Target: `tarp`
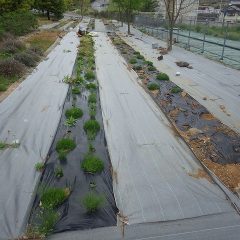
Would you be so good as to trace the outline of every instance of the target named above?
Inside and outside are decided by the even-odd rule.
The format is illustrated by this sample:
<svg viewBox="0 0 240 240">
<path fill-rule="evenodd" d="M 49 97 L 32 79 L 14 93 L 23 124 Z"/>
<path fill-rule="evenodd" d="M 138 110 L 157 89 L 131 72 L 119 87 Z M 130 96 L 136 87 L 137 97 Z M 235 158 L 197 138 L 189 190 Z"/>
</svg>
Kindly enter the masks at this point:
<svg viewBox="0 0 240 240">
<path fill-rule="evenodd" d="M 38 182 L 40 174 L 35 169 L 35 163 L 45 161 L 48 152 L 54 138 L 55 134 L 61 115 L 63 106 L 68 89 L 68 85 L 62 82 L 65 76 L 71 75 L 77 53 L 77 48 L 79 41 L 75 30 L 67 34 L 60 43 L 48 56 L 18 88 L 7 98 L 0 104 L 0 140 L 10 142 L 17 140 L 21 145 L 15 149 L 7 149 L 0 152 L 0 239 L 6 239 L 15 238 L 22 234 L 24 230 L 35 194 L 35 187 Z"/>
<path fill-rule="evenodd" d="M 204 172 L 199 163 L 185 143 L 175 134 L 169 122 L 161 111 L 155 104 L 150 97 L 138 84 L 136 75 L 133 71 L 129 70 L 126 63 L 115 48 L 111 44 L 109 39 L 105 33 L 98 33 L 99 37 L 95 38 L 96 46 L 96 55 L 97 73 L 100 86 L 100 94 L 105 132 L 114 173 L 113 185 L 116 202 L 124 221 L 130 224 L 148 222 L 173 220 L 190 218 L 226 212 L 231 212 L 235 211 L 231 205 L 230 201 L 226 200 L 226 196 L 222 190 L 213 182 L 206 177 L 202 176 L 193 177 L 194 173 L 201 171 Z M 101 30 L 103 26 L 100 22 L 96 22 Z"/>
</svg>

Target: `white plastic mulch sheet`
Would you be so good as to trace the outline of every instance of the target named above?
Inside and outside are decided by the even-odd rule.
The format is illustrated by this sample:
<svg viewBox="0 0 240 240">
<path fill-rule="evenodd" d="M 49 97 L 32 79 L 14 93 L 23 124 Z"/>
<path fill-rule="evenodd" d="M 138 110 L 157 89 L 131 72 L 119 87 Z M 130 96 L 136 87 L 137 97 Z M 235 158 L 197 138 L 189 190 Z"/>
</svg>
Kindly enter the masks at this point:
<svg viewBox="0 0 240 240">
<path fill-rule="evenodd" d="M 187 92 L 202 105 L 208 109 L 212 113 L 222 122 L 240 134 L 240 113 L 239 109 L 240 103 L 240 74 L 239 70 L 232 69 L 221 64 L 208 59 L 205 57 L 191 52 L 179 47 L 174 46 L 173 51 L 163 57 L 163 61 L 158 61 L 157 58 L 160 55 L 158 50 L 152 48 L 152 43 L 158 43 L 159 46 L 165 47 L 166 43 L 157 39 L 142 33 L 135 28 L 131 28 L 131 32 L 135 35 L 126 37 L 127 27 L 124 23 L 124 26 L 119 28 L 119 30 L 127 43 L 147 58 L 145 59 L 152 61 L 157 69 L 164 72 L 167 72 L 173 82 L 182 88 Z M 183 68 L 178 67 L 175 62 L 179 61 L 185 61 L 190 63 L 193 69 Z M 181 76 L 176 77 L 176 72 L 180 72 Z"/>
<path fill-rule="evenodd" d="M 217 185 L 204 178 L 190 176 L 203 169 L 200 165 L 184 142 L 178 137 L 174 133 L 168 121 L 152 100 L 138 84 L 135 74 L 127 69 L 126 63 L 113 46 L 105 33 L 98 33 L 98 37 L 95 38 L 96 48 L 96 54 L 97 74 L 100 86 L 100 94 L 104 125 L 111 160 L 113 167 L 113 184 L 117 207 L 119 208 L 121 214 L 129 224 L 146 222 L 165 221 L 189 218 L 218 213 L 235 211 L 231 206 L 225 195 Z"/>
<path fill-rule="evenodd" d="M 18 236 L 24 231 L 34 196 L 34 191 L 40 175 L 35 169 L 35 163 L 45 160 L 55 134 L 62 112 L 62 108 L 68 89 L 68 85 L 62 82 L 66 74 L 71 76 L 77 53 L 77 48 L 79 41 L 76 30 L 67 34 L 60 43 L 34 71 L 13 93 L 0 104 L 0 141 L 6 141 L 10 143 L 16 140 L 20 142 L 19 148 L 0 151 L 0 239 L 11 239 Z"/>
</svg>

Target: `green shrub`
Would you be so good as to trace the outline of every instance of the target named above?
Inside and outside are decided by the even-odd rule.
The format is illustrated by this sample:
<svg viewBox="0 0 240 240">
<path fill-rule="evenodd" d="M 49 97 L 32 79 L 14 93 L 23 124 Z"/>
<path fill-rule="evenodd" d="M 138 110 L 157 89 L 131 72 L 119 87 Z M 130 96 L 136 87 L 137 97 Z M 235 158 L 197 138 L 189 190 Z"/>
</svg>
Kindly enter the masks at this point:
<svg viewBox="0 0 240 240">
<path fill-rule="evenodd" d="M 83 205 L 86 209 L 88 213 L 93 213 L 97 211 L 104 203 L 105 200 L 103 196 L 95 194 L 96 193 L 90 192 L 83 198 L 82 204 L 83 202 Z"/>
<path fill-rule="evenodd" d="M 142 59 L 140 60 L 144 59 L 144 56 L 140 55 L 135 56 L 138 58 L 136 59 Z"/>
<path fill-rule="evenodd" d="M 75 87 L 73 88 L 72 89 L 72 93 L 75 94 L 80 94 L 80 89 L 76 87 Z"/>
<path fill-rule="evenodd" d="M 96 103 L 97 101 L 97 97 L 95 93 L 91 93 L 88 97 L 88 101 L 89 105 L 91 103 Z"/>
<path fill-rule="evenodd" d="M 157 69 L 153 66 L 149 66 L 148 69 L 150 71 L 155 71 Z"/>
<path fill-rule="evenodd" d="M 4 84 L 0 84 L 0 92 L 6 91 L 7 90 L 7 86 Z"/>
<path fill-rule="evenodd" d="M 64 153 L 66 154 L 75 149 L 76 145 L 76 144 L 72 139 L 66 138 L 62 138 L 64 139 L 59 140 L 56 145 L 56 151 L 59 153 Z"/>
<path fill-rule="evenodd" d="M 60 216 L 59 213 L 54 210 L 50 209 L 45 209 L 40 215 L 40 224 L 37 228 L 37 232 L 41 235 L 46 236 L 54 230 L 54 227 L 57 222 L 58 221 Z M 35 234 L 33 239 L 35 239 Z M 39 239 L 41 239 L 40 237 Z"/>
<path fill-rule="evenodd" d="M 182 91 L 182 89 L 180 87 L 176 86 L 171 89 L 171 93 L 178 93 Z"/>
<path fill-rule="evenodd" d="M 69 195 L 70 194 L 69 189 L 65 188 L 67 189 L 57 188 L 52 187 L 44 190 L 43 191 L 41 194 L 40 198 L 41 202 L 41 206 L 46 209 L 52 209 L 57 207 L 63 203 L 67 198 Z"/>
<path fill-rule="evenodd" d="M 153 62 L 149 61 L 144 62 L 149 66 L 153 66 Z"/>
<path fill-rule="evenodd" d="M 93 71 L 87 71 L 85 74 L 85 78 L 88 80 L 90 80 L 95 79 L 95 75 Z"/>
<path fill-rule="evenodd" d="M 135 55 L 140 55 L 140 52 L 139 51 L 135 51 L 134 54 Z"/>
<path fill-rule="evenodd" d="M 64 124 L 64 125 L 68 127 L 72 127 L 76 125 L 77 119 L 73 118 L 75 117 L 70 116 L 70 118 L 67 118 Z"/>
<path fill-rule="evenodd" d="M 142 66 L 138 65 L 136 66 L 134 66 L 133 69 L 138 71 L 141 70 L 142 70 Z"/>
<path fill-rule="evenodd" d="M 65 113 L 65 116 L 68 118 L 72 117 L 76 119 L 81 118 L 83 116 L 83 112 L 80 108 L 74 107 L 73 108 L 67 109 Z"/>
<path fill-rule="evenodd" d="M 169 79 L 169 76 L 165 73 L 159 73 L 156 78 L 159 80 L 166 81 L 170 80 Z"/>
<path fill-rule="evenodd" d="M 25 52 L 22 52 L 17 54 L 14 57 L 14 59 L 22 63 L 26 66 L 28 67 L 32 67 L 36 66 L 36 64 L 37 62 L 35 57 L 33 57 L 35 56 Z"/>
<path fill-rule="evenodd" d="M 91 120 L 93 119 L 86 121 L 84 124 L 84 129 L 87 135 L 89 140 L 94 140 L 97 134 L 100 130 L 100 126 L 98 122 L 95 120 Z"/>
<path fill-rule="evenodd" d="M 20 76 L 24 73 L 25 67 L 25 65 L 24 65 L 18 61 L 17 61 L 13 59 L 3 59 L 5 60 L 0 60 L 0 74 L 6 77 L 9 77 Z"/>
<path fill-rule="evenodd" d="M 35 164 L 35 167 L 36 171 L 43 171 L 45 166 L 44 163 L 40 162 L 39 162 Z"/>
<path fill-rule="evenodd" d="M 96 156 L 92 155 L 93 154 L 89 154 L 85 156 L 83 161 L 81 165 L 81 167 L 85 172 L 90 173 L 101 173 L 104 168 L 104 165 L 101 159 Z"/>
<path fill-rule="evenodd" d="M 160 88 L 158 84 L 154 83 L 149 83 L 148 86 L 147 86 L 150 91 L 159 90 L 159 88 Z"/>
<path fill-rule="evenodd" d="M 38 24 L 35 15 L 31 13 L 31 11 L 18 10 L 18 11 L 11 12 L 2 14 L 0 17 L 0 29 L 3 29 L 4 32 L 8 32 L 13 34 L 16 35 L 20 36 L 28 33 L 37 27 Z"/>
<path fill-rule="evenodd" d="M 138 61 L 134 58 L 130 59 L 129 63 L 130 61 L 130 64 L 136 64 L 137 62 Z"/>
</svg>

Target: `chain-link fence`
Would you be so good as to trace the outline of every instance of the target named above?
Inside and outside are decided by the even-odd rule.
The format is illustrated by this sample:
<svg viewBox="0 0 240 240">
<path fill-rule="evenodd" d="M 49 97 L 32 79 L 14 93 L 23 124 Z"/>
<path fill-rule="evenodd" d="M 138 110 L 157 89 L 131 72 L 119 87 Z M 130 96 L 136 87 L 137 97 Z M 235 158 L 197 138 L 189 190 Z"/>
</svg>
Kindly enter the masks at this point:
<svg viewBox="0 0 240 240">
<path fill-rule="evenodd" d="M 231 28 L 229 22 L 225 23 L 222 27 L 221 33 L 222 37 L 217 37 L 210 35 L 209 36 L 211 23 L 208 21 L 196 24 L 198 23 L 193 20 L 184 25 L 180 25 L 176 28 L 174 28 L 174 44 L 175 44 L 197 53 L 206 55 L 209 58 L 220 61 L 237 69 L 240 69 L 240 41 L 229 40 L 230 37 L 239 37 L 235 35 L 229 35 Z M 134 22 L 135 25 L 143 32 L 148 34 L 161 40 L 167 41 L 169 32 L 167 29 L 166 21 L 157 17 L 141 16 L 142 17 L 136 16 Z M 214 35 L 213 31 L 210 33 Z M 238 29 L 236 26 L 236 32 Z"/>
</svg>

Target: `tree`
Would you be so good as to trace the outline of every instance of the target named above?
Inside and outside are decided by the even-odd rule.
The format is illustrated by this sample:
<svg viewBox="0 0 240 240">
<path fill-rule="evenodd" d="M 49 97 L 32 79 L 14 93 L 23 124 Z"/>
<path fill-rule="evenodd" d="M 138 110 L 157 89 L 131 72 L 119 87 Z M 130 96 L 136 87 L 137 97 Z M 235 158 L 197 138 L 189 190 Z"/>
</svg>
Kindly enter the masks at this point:
<svg viewBox="0 0 240 240">
<path fill-rule="evenodd" d="M 199 1 L 197 0 L 164 0 L 165 5 L 166 9 L 166 15 L 168 26 L 169 31 L 168 42 L 168 50 L 170 51 L 172 50 L 173 38 L 173 29 L 175 25 L 180 14 L 180 13 L 183 14 L 189 11 L 190 11 L 190 7 L 195 3 Z"/>
<path fill-rule="evenodd" d="M 89 6 L 90 2 L 89 0 L 80 0 L 79 2 L 80 4 L 79 5 L 80 9 L 80 13 L 82 17 L 84 13 L 85 13 Z"/>
<path fill-rule="evenodd" d="M 50 20 L 50 13 L 52 13 L 54 14 L 56 18 L 61 18 L 66 8 L 64 0 L 35 0 L 35 5 L 34 3 L 35 8 L 36 8 L 44 12 L 45 11 L 46 11 L 48 19 Z"/>
<path fill-rule="evenodd" d="M 158 7 L 158 0 L 146 0 L 142 1 L 142 2 L 139 10 L 143 12 L 155 12 L 157 7 Z"/>
<path fill-rule="evenodd" d="M 32 6 L 34 4 L 34 0 L 17 0 L 19 1 L 13 0 L 0 0 L 0 14 L 7 13 L 5 12 L 10 12 L 18 10 L 29 10 Z"/>
</svg>

